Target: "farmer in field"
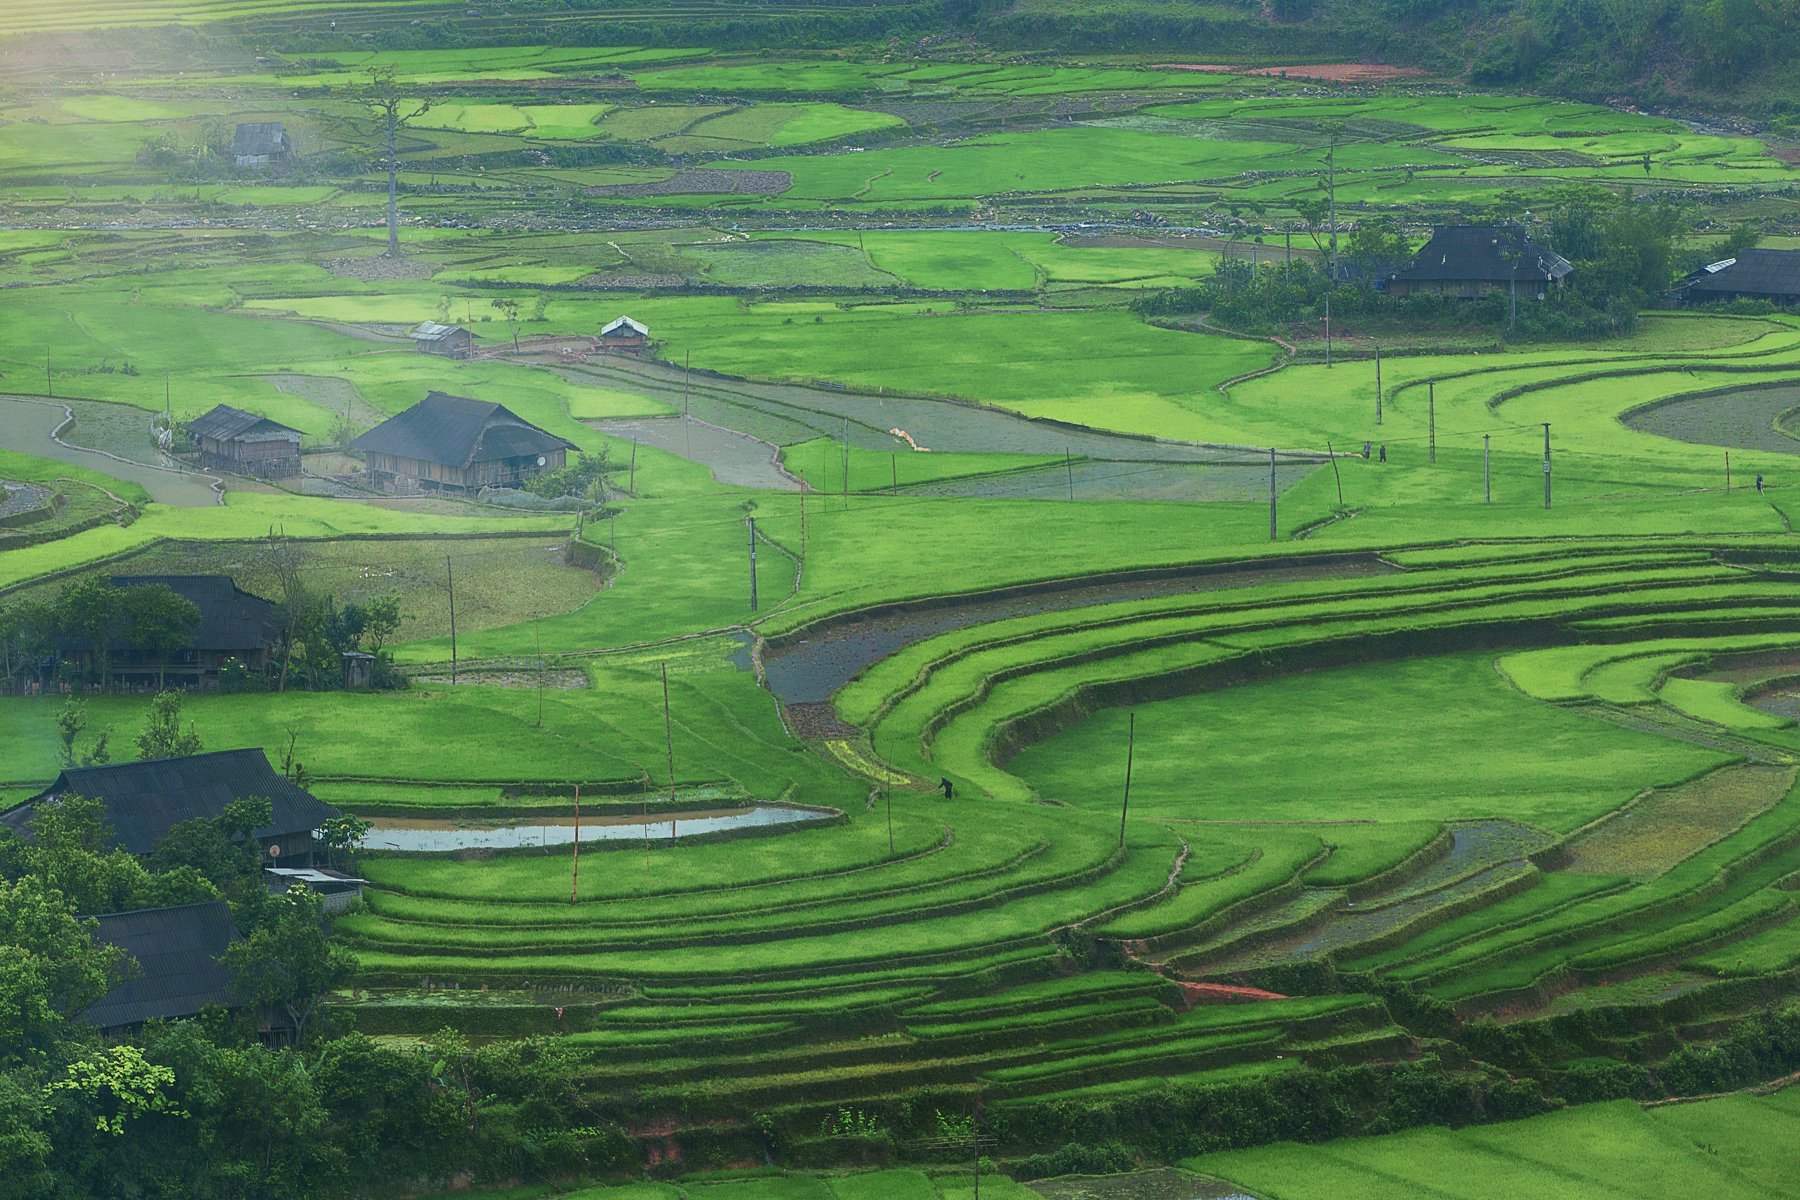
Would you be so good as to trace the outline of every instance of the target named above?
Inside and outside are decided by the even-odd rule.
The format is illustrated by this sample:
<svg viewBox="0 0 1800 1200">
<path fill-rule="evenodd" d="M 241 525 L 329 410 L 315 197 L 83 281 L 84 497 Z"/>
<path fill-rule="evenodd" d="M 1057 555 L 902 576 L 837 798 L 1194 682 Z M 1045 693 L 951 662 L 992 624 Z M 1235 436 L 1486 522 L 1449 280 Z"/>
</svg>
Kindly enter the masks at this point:
<svg viewBox="0 0 1800 1200">
<path fill-rule="evenodd" d="M 1756 490 L 1759 495 L 1763 492 L 1764 486 L 1764 477 L 1760 472 L 1756 474 L 1755 485 Z"/>
<path fill-rule="evenodd" d="M 953 799 L 954 787 L 951 781 L 946 777 L 941 777 L 939 787 L 942 791 L 945 799 Z"/>
<path fill-rule="evenodd" d="M 1387 453 L 1385 444 L 1382 444 L 1379 449 L 1379 462 L 1384 463 L 1387 461 Z"/>
</svg>

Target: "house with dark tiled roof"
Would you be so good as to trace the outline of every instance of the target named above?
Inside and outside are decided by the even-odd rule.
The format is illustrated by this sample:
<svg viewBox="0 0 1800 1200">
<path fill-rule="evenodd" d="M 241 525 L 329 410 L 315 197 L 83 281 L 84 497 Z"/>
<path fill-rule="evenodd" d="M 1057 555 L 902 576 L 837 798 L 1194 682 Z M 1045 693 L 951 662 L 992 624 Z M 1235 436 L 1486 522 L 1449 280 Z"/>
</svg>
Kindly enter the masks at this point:
<svg viewBox="0 0 1800 1200">
<path fill-rule="evenodd" d="M 252 832 L 267 865 L 310 866 L 315 850 L 314 830 L 341 813 L 274 770 L 262 749 L 235 749 L 188 756 L 65 769 L 48 788 L 1 815 L 0 824 L 30 838 L 31 817 L 42 807 L 68 796 L 86 797 L 101 804 L 117 845 L 133 855 L 147 855 L 174 826 L 195 818 L 218 818 L 232 801 L 267 799 L 271 806 L 270 824 Z"/>
<path fill-rule="evenodd" d="M 239 588 L 231 577 L 223 575 L 123 575 L 110 577 L 111 586 L 119 588 L 161 584 L 195 605 L 200 618 L 190 643 L 165 657 L 115 643 L 109 651 L 113 673 L 129 682 L 131 676 L 153 677 L 159 682 L 170 677 L 182 685 L 212 686 L 226 660 L 235 658 L 251 671 L 260 671 L 268 665 L 280 635 L 274 603 Z"/>
<path fill-rule="evenodd" d="M 128 958 L 127 977 L 78 1018 L 109 1033 L 124 1033 L 150 1020 L 193 1017 L 209 1006 L 240 1007 L 222 956 L 238 936 L 228 904 L 215 900 L 173 907 L 97 915 L 96 941 L 121 948 Z"/>
<path fill-rule="evenodd" d="M 399 491 L 421 490 L 472 493 L 484 487 L 514 487 L 539 473 L 561 469 L 573 444 L 531 424 L 501 405 L 434 391 L 419 403 L 361 435 L 350 444 L 365 454 L 369 478 L 376 486 Z"/>
<path fill-rule="evenodd" d="M 1533 239 L 1521 225 L 1459 225 L 1438 227 L 1426 245 L 1405 265 L 1387 275 L 1384 289 L 1391 296 L 1431 295 L 1472 299 L 1494 291 L 1514 291 L 1521 297 L 1540 298 L 1572 273 L 1570 262 Z"/>
<path fill-rule="evenodd" d="M 1756 299 L 1784 305 L 1800 302 L 1800 250 L 1756 249 L 1743 250 L 1735 257 L 1712 263 L 1690 274 L 1676 292 L 1682 304 L 1696 304 L 1744 299 Z"/>
<path fill-rule="evenodd" d="M 202 467 L 267 478 L 298 475 L 301 470 L 301 431 L 260 416 L 222 404 L 186 423 L 186 431 L 199 450 Z"/>
</svg>

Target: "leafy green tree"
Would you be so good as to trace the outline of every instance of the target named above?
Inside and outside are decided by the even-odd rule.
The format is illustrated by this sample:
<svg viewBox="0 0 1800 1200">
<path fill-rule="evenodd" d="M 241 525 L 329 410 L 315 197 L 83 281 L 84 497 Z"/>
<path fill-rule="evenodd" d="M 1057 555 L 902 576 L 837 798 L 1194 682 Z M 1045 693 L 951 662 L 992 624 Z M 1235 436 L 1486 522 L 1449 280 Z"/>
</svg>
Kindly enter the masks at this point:
<svg viewBox="0 0 1800 1200">
<path fill-rule="evenodd" d="M 102 997 L 122 976 L 125 955 L 116 947 L 95 943 L 93 922 L 75 918 L 64 895 L 39 876 L 29 876 L 16 880 L 0 880 L 0 1067 L 9 1067 L 49 1053 L 67 1036 L 67 1023 Z"/>
<path fill-rule="evenodd" d="M 110 682 L 109 641 L 122 617 L 123 592 L 98 576 L 90 576 L 63 587 L 55 603 L 57 630 L 86 647 L 89 654 L 91 667 L 104 684 Z"/>
<path fill-rule="evenodd" d="M 100 730 L 84 750 L 80 746 L 80 739 L 87 730 L 89 722 L 88 709 L 85 701 L 72 698 L 66 701 L 59 710 L 57 718 L 61 762 L 64 767 L 101 765 L 107 763 L 110 757 L 109 746 L 110 728 Z"/>
<path fill-rule="evenodd" d="M 24 601 L 0 607 L 0 677 L 9 687 L 29 673 L 36 674 L 39 684 L 43 682 L 41 664 L 55 653 L 55 613 L 50 603 L 39 601 Z"/>
<path fill-rule="evenodd" d="M 499 312 L 509 327 L 515 351 L 520 348 L 519 334 L 522 318 L 521 307 L 517 299 L 508 296 L 491 300 L 491 306 Z"/>
<path fill-rule="evenodd" d="M 373 826 L 370 821 L 353 816 L 346 815 L 328 819 L 321 823 L 319 830 L 320 840 L 325 847 L 331 862 L 335 865 L 340 863 L 339 855 L 343 856 L 342 861 L 347 864 L 350 856 L 359 848 Z"/>
<path fill-rule="evenodd" d="M 127 1122 L 154 1113 L 186 1116 L 170 1099 L 167 1091 L 176 1080 L 173 1069 L 146 1061 L 141 1048 L 115 1044 L 69 1064 L 64 1078 L 49 1085 L 49 1092 L 76 1095 L 92 1118 L 94 1131 L 116 1137 L 125 1134 Z"/>
<path fill-rule="evenodd" d="M 223 959 L 241 996 L 250 1004 L 275 1008 L 287 1016 L 297 1044 L 304 1045 L 308 1029 L 328 993 L 348 978 L 354 963 L 348 951 L 329 940 L 319 898 L 298 885 L 284 895 L 270 899 L 260 924 L 228 949 Z"/>
<path fill-rule="evenodd" d="M 193 755 L 202 753 L 202 743 L 193 725 L 189 724 L 185 730 L 181 726 L 183 695 L 178 692 L 161 692 L 152 699 L 149 719 L 136 738 L 140 759 L 155 759 Z"/>
<path fill-rule="evenodd" d="M 122 640 L 129 646 L 147 653 L 156 661 L 158 688 L 163 686 L 166 660 L 191 644 L 199 626 L 200 614 L 196 605 L 163 584 L 145 584 L 122 589 L 120 608 L 123 621 Z"/>
</svg>

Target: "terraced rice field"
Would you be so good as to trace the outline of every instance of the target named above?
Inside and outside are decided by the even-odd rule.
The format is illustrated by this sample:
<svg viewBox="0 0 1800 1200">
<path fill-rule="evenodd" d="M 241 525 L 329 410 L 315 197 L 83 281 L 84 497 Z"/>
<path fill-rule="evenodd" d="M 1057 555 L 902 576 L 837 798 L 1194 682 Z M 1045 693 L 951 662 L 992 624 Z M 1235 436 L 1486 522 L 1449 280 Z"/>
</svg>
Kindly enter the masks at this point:
<svg viewBox="0 0 1800 1200">
<path fill-rule="evenodd" d="M 83 573 L 206 569 L 273 593 L 284 555 L 342 603 L 400 594 L 406 691 L 195 695 L 185 711 L 210 746 L 297 747 L 319 796 L 349 811 L 440 833 L 555 827 L 534 845 L 362 854 L 366 902 L 334 925 L 356 968 L 332 1015 L 377 1038 L 557 1036 L 579 1059 L 580 1103 L 647 1149 L 709 1164 L 947 1155 L 939 1115 L 979 1118 L 997 1157 L 1042 1172 L 1425 1120 L 1409 1089 L 1468 1089 L 1467 1120 L 1679 1086 L 1678 1057 L 1780 1007 L 1800 982 L 1800 765 L 1791 421 L 1800 332 L 1793 315 L 1645 314 L 1633 335 L 1587 345 L 1412 345 L 1377 362 L 1365 337 L 1336 360 L 1133 309 L 1135 299 L 1208 279 L 1226 252 L 1272 261 L 1277 246 L 1200 233 L 1226 202 L 1279 230 L 1317 190 L 1325 119 L 1345 121 L 1340 199 L 1415 214 L 1571 181 L 1778 206 L 1793 171 L 1757 141 L 1593 106 L 1421 90 L 1312 95 L 1285 81 L 1115 67 L 531 46 L 491 50 L 374 50 L 20 88 L 0 134 L 0 280 L 22 298 L 1 308 L 0 477 L 91 498 L 67 527 L 0 540 L 0 609 L 48 597 Z M 436 389 L 497 401 L 606 466 L 587 515 L 370 494 L 335 444 Z M 1617 1164 L 1544 1185 L 1529 1140 L 1664 1142 L 1667 1171 L 1699 1188 L 1723 1175 L 1678 1111 L 1596 1108 L 1503 1135 L 1415 1133 L 1294 1163 L 1291 1147 L 1197 1165 L 1271 1195 L 1356 1194 L 1357 1180 L 1457 1193 L 1417 1163 L 1441 1152 L 1509 1163 L 1519 1188 L 1603 1187 Z M 374 66 L 441 99 L 405 136 L 403 256 L 383 258 L 382 177 L 196 180 L 156 163 L 252 100 L 327 155 L 356 145 L 343 87 Z M 222 402 L 292 425 L 339 480 L 282 488 L 157 470 L 143 433 L 158 412 L 183 422 Z M 0 696 L 0 791 L 32 795 L 62 762 L 50 705 Z M 751 1200 L 964 1200 L 963 1183 L 782 1181 Z M 808 816 L 791 824 L 667 839 L 683 818 L 778 804 Z M 456 363 L 413 352 L 405 331 L 429 318 L 469 325 L 478 352 Z M 88 713 L 127 747 L 144 721 L 142 696 L 91 695 Z M 653 330 L 645 358 L 597 353 L 596 330 L 627 313 Z M 1784 1130 L 1780 1101 L 1723 1103 L 1760 1129 Z M 87 417 L 85 441 L 51 443 L 61 397 Z M 357 14 L 375 29 L 414 19 L 398 1 Z M 64 29 L 49 9 L 0 19 L 0 28 Z M 169 2 L 132 17 L 182 23 L 198 8 Z M 315 12 L 246 1 L 232 20 Z"/>
</svg>

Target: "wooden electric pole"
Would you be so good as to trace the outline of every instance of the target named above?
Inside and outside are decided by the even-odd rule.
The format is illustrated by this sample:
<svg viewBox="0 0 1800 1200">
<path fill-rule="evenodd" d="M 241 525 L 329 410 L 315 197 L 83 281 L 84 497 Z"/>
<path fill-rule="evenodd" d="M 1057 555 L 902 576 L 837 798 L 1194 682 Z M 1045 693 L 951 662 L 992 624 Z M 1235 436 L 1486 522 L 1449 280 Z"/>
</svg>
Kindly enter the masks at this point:
<svg viewBox="0 0 1800 1200">
<path fill-rule="evenodd" d="M 1548 510 L 1551 506 L 1551 461 L 1550 422 L 1544 422 L 1544 452 L 1543 463 L 1544 485 L 1544 507 Z"/>
<path fill-rule="evenodd" d="M 457 650 L 453 571 L 451 557 L 446 554 L 446 570 L 449 599 L 450 632 L 452 656 L 452 684 L 457 683 Z"/>
<path fill-rule="evenodd" d="M 1132 774 L 1135 740 L 1135 711 L 1128 712 L 1128 746 L 1124 788 L 1118 842 L 1120 848 L 1124 848 L 1127 817 Z"/>
<path fill-rule="evenodd" d="M 665 732 L 667 751 L 669 786 L 669 796 L 672 804 L 675 799 L 675 777 L 672 742 L 672 720 L 670 710 L 666 661 L 661 664 L 662 685 L 665 713 Z"/>
<path fill-rule="evenodd" d="M 758 608 L 757 575 L 757 558 L 755 520 L 753 516 L 747 518 L 749 533 L 750 600 L 750 611 L 754 613 Z"/>
<path fill-rule="evenodd" d="M 1431 464 L 1435 464 L 1436 458 L 1435 430 L 1435 381 L 1428 381 L 1428 460 Z"/>
<path fill-rule="evenodd" d="M 1269 537 L 1272 542 L 1278 540 L 1277 523 L 1277 497 L 1276 454 L 1275 448 L 1270 448 L 1269 489 Z"/>
<path fill-rule="evenodd" d="M 1333 468 L 1338 500 L 1338 506 L 1341 510 L 1344 503 L 1341 482 L 1341 476 L 1337 459 L 1331 442 L 1328 438 L 1327 442 L 1328 454 Z"/>
</svg>

